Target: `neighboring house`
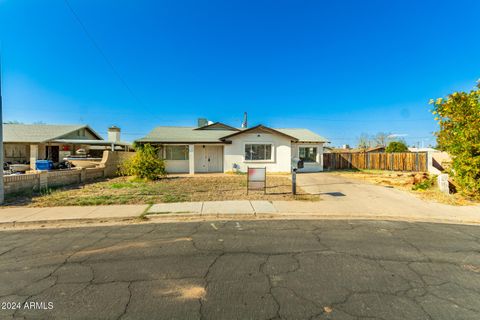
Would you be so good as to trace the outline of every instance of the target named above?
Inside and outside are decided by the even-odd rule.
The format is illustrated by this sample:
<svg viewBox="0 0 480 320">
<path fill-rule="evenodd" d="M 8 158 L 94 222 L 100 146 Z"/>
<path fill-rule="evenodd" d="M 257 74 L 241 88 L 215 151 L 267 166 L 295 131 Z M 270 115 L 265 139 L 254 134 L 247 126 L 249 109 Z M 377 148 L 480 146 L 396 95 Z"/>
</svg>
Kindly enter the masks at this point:
<svg viewBox="0 0 480 320">
<path fill-rule="evenodd" d="M 423 148 L 411 147 L 410 147 L 407 149 L 411 152 L 440 152 L 442 151 L 429 147 Z"/>
<path fill-rule="evenodd" d="M 40 124 L 36 125 L 26 124 L 3 124 L 4 162 L 15 164 L 19 163 L 24 164 L 30 163 L 30 167 L 34 170 L 36 160 L 47 159 L 57 162 L 61 161 L 64 157 L 75 154 L 80 150 L 87 154 L 95 155 L 94 149 L 102 149 L 95 151 L 100 154 L 108 147 L 122 146 L 129 145 L 119 140 L 120 129 L 116 127 L 109 128 L 109 137 L 116 138 L 118 137 L 118 141 L 109 141 L 103 140 L 103 138 L 87 125 L 52 125 Z"/>
<path fill-rule="evenodd" d="M 327 142 L 326 139 L 306 129 L 275 129 L 260 125 L 250 128 L 236 128 L 217 122 L 212 124 L 196 127 L 158 127 L 154 129 L 145 137 L 136 141 L 138 143 L 148 143 L 159 146 L 160 156 L 165 159 L 167 172 L 172 173 L 238 172 L 246 172 L 248 167 L 266 167 L 268 172 L 291 172 L 292 157 L 300 157 L 305 161 L 305 167 L 300 171 L 314 172 L 323 170 L 323 145 Z"/>
</svg>

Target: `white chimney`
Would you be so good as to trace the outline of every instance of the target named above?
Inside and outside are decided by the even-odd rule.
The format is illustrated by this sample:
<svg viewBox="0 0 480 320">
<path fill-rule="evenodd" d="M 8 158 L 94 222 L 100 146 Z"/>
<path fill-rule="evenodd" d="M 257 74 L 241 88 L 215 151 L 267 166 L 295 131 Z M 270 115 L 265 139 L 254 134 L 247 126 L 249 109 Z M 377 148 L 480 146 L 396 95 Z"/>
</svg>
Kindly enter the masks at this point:
<svg viewBox="0 0 480 320">
<path fill-rule="evenodd" d="M 121 130 L 120 128 L 115 126 L 112 126 L 108 128 L 108 141 L 111 142 L 120 142 L 120 136 Z"/>
</svg>

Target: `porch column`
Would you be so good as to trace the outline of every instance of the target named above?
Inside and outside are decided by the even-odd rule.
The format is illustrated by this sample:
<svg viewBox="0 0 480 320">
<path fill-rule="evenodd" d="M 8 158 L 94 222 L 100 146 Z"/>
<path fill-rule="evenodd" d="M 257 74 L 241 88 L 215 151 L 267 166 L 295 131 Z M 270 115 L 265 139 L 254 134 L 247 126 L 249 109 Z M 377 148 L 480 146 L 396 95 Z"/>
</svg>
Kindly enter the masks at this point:
<svg viewBox="0 0 480 320">
<path fill-rule="evenodd" d="M 194 146 L 195 145 L 191 144 L 189 146 L 189 174 L 194 174 L 195 172 L 195 165 L 194 150 Z"/>
<path fill-rule="evenodd" d="M 38 145 L 30 145 L 30 168 L 31 170 L 35 170 L 36 168 L 35 169 L 36 163 L 37 158 L 38 160 L 39 153 L 39 149 Z"/>
</svg>

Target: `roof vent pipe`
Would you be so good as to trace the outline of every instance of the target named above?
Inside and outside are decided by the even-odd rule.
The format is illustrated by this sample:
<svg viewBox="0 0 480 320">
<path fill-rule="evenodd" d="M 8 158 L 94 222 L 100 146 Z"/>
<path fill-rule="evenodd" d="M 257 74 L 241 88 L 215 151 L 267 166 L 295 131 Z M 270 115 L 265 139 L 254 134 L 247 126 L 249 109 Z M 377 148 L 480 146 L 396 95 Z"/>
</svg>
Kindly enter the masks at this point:
<svg viewBox="0 0 480 320">
<path fill-rule="evenodd" d="M 246 128 L 248 127 L 247 116 L 247 112 L 244 112 L 244 116 L 243 121 L 241 126 L 242 128 Z"/>
</svg>

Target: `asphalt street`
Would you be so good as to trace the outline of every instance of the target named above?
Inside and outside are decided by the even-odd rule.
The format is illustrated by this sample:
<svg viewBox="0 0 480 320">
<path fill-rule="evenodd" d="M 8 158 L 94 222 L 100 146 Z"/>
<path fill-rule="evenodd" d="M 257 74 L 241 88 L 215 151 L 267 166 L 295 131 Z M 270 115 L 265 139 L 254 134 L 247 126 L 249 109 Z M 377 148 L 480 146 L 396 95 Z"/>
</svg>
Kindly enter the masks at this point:
<svg viewBox="0 0 480 320">
<path fill-rule="evenodd" d="M 55 319 L 371 319 L 480 319 L 480 226 L 374 221 L 310 221 L 245 221 L 148 224 L 0 232 L 0 318 Z"/>
</svg>

